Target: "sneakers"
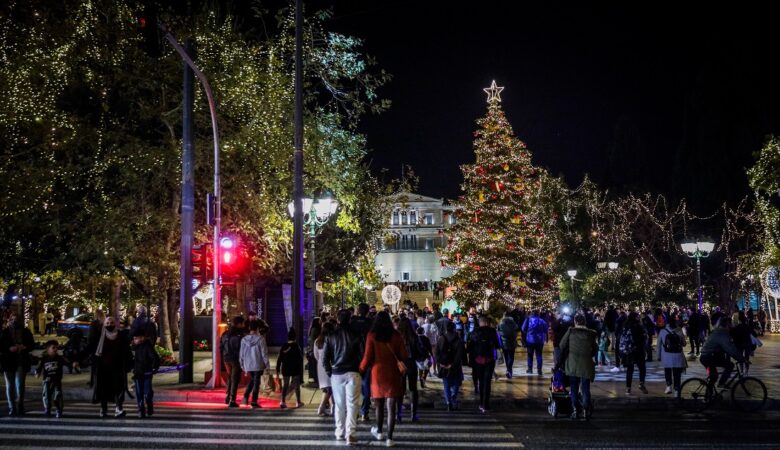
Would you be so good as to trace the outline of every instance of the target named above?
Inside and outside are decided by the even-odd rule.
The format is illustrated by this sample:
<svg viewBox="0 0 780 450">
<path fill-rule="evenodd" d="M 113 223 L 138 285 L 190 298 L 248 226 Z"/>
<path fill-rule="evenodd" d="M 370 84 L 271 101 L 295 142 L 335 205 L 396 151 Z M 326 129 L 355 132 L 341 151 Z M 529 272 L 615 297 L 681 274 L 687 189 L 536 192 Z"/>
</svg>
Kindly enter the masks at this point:
<svg viewBox="0 0 780 450">
<path fill-rule="evenodd" d="M 616 373 L 620 372 L 620 368 L 616 366 L 615 366 L 610 369 L 610 372 L 615 373 Z"/>
<path fill-rule="evenodd" d="M 59 410 L 55 410 L 55 417 L 58 419 L 62 417 L 62 412 Z"/>
<path fill-rule="evenodd" d="M 526 370 L 526 374 L 532 374 L 533 372 L 533 370 L 529 368 L 529 369 Z"/>
<path fill-rule="evenodd" d="M 482 406 L 481 407 L 480 405 L 479 410 L 481 414 L 485 414 L 487 410 Z"/>
<path fill-rule="evenodd" d="M 364 422 L 370 422 L 370 418 L 368 414 L 363 414 L 361 417 L 361 421 Z"/>
<path fill-rule="evenodd" d="M 137 413 L 137 417 L 140 419 L 142 419 L 146 418 L 146 414 L 144 410 L 139 410 Z"/>
<path fill-rule="evenodd" d="M 123 409 L 117 408 L 116 407 L 115 416 L 116 418 L 123 417 L 127 414 L 126 413 Z"/>
<path fill-rule="evenodd" d="M 248 397 L 244 397 L 243 403 L 246 407 L 247 406 L 249 405 L 249 399 Z"/>
<path fill-rule="evenodd" d="M 378 427 L 374 426 L 372 427 L 371 428 L 371 433 L 375 438 L 376 440 L 380 440 L 380 441 L 384 439 L 384 434 L 378 431 Z"/>
<path fill-rule="evenodd" d="M 147 409 L 147 416 L 149 417 L 153 416 L 154 411 L 153 404 L 150 402 L 149 401 L 146 405 Z"/>
<path fill-rule="evenodd" d="M 578 414 L 576 410 L 571 413 L 570 418 L 573 420 L 578 420 Z"/>
<path fill-rule="evenodd" d="M 386 441 L 386 447 L 394 447 L 395 445 L 395 441 L 394 443 L 393 439 L 388 438 Z"/>
<path fill-rule="evenodd" d="M 648 390 L 647 389 L 644 385 L 645 384 L 640 384 L 639 387 L 640 391 L 645 394 L 648 394 Z"/>
<path fill-rule="evenodd" d="M 358 440 L 356 436 L 355 435 L 351 435 L 347 437 L 347 444 L 353 446 L 358 444 Z"/>
<path fill-rule="evenodd" d="M 250 403 L 250 407 L 253 409 L 257 409 L 261 408 L 261 406 L 257 401 L 253 401 L 255 402 Z"/>
<path fill-rule="evenodd" d="M 237 408 L 240 406 L 234 401 L 233 401 L 228 404 L 229 409 L 230 408 Z"/>
<path fill-rule="evenodd" d="M 99 417 L 101 418 L 105 418 L 107 415 L 107 411 L 105 410 L 101 410 L 99 413 Z"/>
<path fill-rule="evenodd" d="M 506 377 L 508 379 L 512 379 L 512 372 L 507 372 Z"/>
<path fill-rule="evenodd" d="M 449 403 L 447 405 L 447 410 L 448 412 L 452 412 L 454 409 L 453 405 Z"/>
<path fill-rule="evenodd" d="M 286 403 L 284 402 L 280 402 L 279 406 L 281 410 L 282 409 L 286 409 L 287 407 Z"/>
<path fill-rule="evenodd" d="M 628 396 L 632 395 L 631 388 L 627 388 L 626 391 L 626 395 L 630 395 Z"/>
<path fill-rule="evenodd" d="M 680 391 L 678 390 L 674 390 L 674 397 L 678 399 L 680 398 Z"/>
<path fill-rule="evenodd" d="M 48 409 L 44 409 L 44 416 L 49 417 L 51 414 L 49 410 Z"/>
<path fill-rule="evenodd" d="M 664 393 L 667 394 L 667 395 L 672 393 L 672 387 L 668 385 L 667 385 L 665 389 Z"/>
<path fill-rule="evenodd" d="M 304 403 L 299 401 L 300 402 L 297 402 L 296 406 L 297 408 L 301 408 L 305 406 L 305 404 Z"/>
</svg>

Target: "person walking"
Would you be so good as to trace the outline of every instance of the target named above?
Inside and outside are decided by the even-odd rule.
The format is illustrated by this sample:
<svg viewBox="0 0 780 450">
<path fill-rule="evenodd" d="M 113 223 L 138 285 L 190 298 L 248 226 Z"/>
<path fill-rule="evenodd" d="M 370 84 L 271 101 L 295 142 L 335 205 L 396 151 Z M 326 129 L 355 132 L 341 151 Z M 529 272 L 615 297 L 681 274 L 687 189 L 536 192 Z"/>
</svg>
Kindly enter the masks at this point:
<svg viewBox="0 0 780 450">
<path fill-rule="evenodd" d="M 351 326 L 361 337 L 363 348 L 365 347 L 367 336 L 371 328 L 373 319 L 369 317 L 370 306 L 366 303 L 360 303 L 357 308 L 357 315 L 351 317 Z M 362 422 L 370 422 L 369 412 L 371 405 L 371 372 L 370 368 L 364 372 L 361 380 L 362 384 L 361 390 L 362 398 L 362 402 L 360 411 Z"/>
<path fill-rule="evenodd" d="M 265 370 L 270 367 L 267 345 L 264 337 L 260 334 L 259 329 L 260 323 L 256 320 L 248 320 L 249 330 L 249 334 L 242 338 L 239 353 L 239 363 L 242 371 L 248 374 L 250 379 L 244 393 L 244 405 L 249 405 L 253 408 L 260 408 L 261 406 L 258 402 L 261 378 Z"/>
<path fill-rule="evenodd" d="M 536 355 L 537 373 L 540 377 L 542 374 L 542 353 L 544 345 L 548 338 L 548 324 L 540 317 L 538 310 L 533 310 L 530 317 L 526 318 L 521 329 L 525 336 L 525 340 L 528 353 L 527 360 L 528 367 L 526 373 L 533 374 L 533 364 L 534 354 Z"/>
<path fill-rule="evenodd" d="M 502 348 L 504 359 L 506 366 L 506 378 L 511 379 L 513 375 L 513 368 L 515 353 L 517 346 L 517 335 L 519 327 L 515 321 L 510 315 L 510 311 L 506 311 L 498 327 L 498 331 L 501 337 Z"/>
<path fill-rule="evenodd" d="M 571 418 L 574 420 L 578 419 L 578 408 L 581 407 L 585 419 L 590 419 L 590 384 L 595 378 L 595 367 L 594 358 L 597 352 L 596 332 L 586 327 L 586 318 L 581 314 L 577 314 L 574 319 L 575 326 L 567 331 L 561 341 L 561 348 L 562 354 L 566 355 L 564 371 L 570 381 L 570 395 L 572 406 Z M 581 405 L 578 398 L 581 392 L 582 398 Z"/>
<path fill-rule="evenodd" d="M 44 415 L 48 417 L 51 413 L 52 406 L 54 406 L 56 419 L 62 417 L 64 403 L 62 387 L 63 368 L 66 363 L 63 357 L 57 353 L 58 341 L 51 340 L 45 343 L 45 351 L 42 355 L 38 363 L 36 370 L 36 376 L 42 379 L 42 399 L 44 407 Z"/>
<path fill-rule="evenodd" d="M 367 337 L 364 356 L 359 368 L 362 374 L 370 367 L 372 380 L 371 389 L 371 395 L 376 405 L 376 424 L 371 430 L 372 435 L 378 440 L 386 439 L 386 446 L 394 446 L 393 435 L 396 420 L 397 400 L 403 393 L 403 378 L 407 370 L 404 363 L 409 357 L 400 333 L 394 329 L 389 313 L 381 310 L 377 315 L 372 328 Z M 387 414 L 387 434 L 382 433 L 385 409 Z"/>
<path fill-rule="evenodd" d="M 133 341 L 134 361 L 133 373 L 134 387 L 138 411 L 138 417 L 143 418 L 154 415 L 153 400 L 154 394 L 152 384 L 153 375 L 159 370 L 160 364 L 160 358 L 143 329 L 140 328 L 135 330 L 132 337 Z"/>
<path fill-rule="evenodd" d="M 402 317 L 399 322 L 397 329 L 403 339 L 403 343 L 408 357 L 403 361 L 407 369 L 402 383 L 404 390 L 410 392 L 411 419 L 414 423 L 419 421 L 418 413 L 419 397 L 417 382 L 418 376 L 417 361 L 426 359 L 426 350 L 424 349 L 412 327 L 411 321 L 406 317 Z M 403 393 L 398 399 L 397 418 L 397 422 L 401 424 L 403 412 L 403 399 L 405 394 Z"/>
<path fill-rule="evenodd" d="M 318 373 L 317 368 L 317 362 L 314 355 L 314 343 L 321 332 L 322 328 L 321 317 L 314 317 L 311 322 L 308 332 L 308 336 L 306 350 L 305 354 L 306 358 L 306 366 L 308 374 L 309 383 L 316 385 L 318 382 L 317 377 Z"/>
<path fill-rule="evenodd" d="M 443 393 L 448 412 L 458 409 L 459 404 L 458 399 L 459 390 L 463 380 L 463 364 L 466 352 L 464 345 L 455 331 L 454 323 L 450 323 L 445 326 L 445 334 L 440 336 L 436 345 L 435 358 L 439 365 L 437 376 L 442 379 L 443 385 Z"/>
<path fill-rule="evenodd" d="M 244 336 L 244 318 L 240 316 L 233 317 L 232 325 L 228 331 L 222 335 L 220 342 L 223 362 L 226 368 L 228 381 L 226 388 L 226 396 L 225 403 L 230 407 L 235 408 L 239 407 L 237 401 L 237 392 L 241 376 L 240 356 L 241 342 Z"/>
<path fill-rule="evenodd" d="M 610 335 L 608 329 L 605 328 L 600 331 L 598 339 L 598 351 L 596 361 L 599 367 L 604 366 L 611 364 L 610 357 L 609 359 L 608 353 L 611 342 L 610 341 Z"/>
<path fill-rule="evenodd" d="M 103 324 L 106 318 L 105 313 L 99 308 L 95 313 L 95 319 L 90 324 L 88 331 L 86 353 L 92 358 L 97 348 L 98 343 L 102 335 Z M 93 387 L 96 369 L 96 365 L 94 359 L 92 359 L 90 367 L 90 378 L 87 384 L 89 387 Z"/>
<path fill-rule="evenodd" d="M 298 408 L 305 406 L 301 401 L 301 387 L 303 376 L 303 353 L 297 342 L 297 335 L 294 328 L 290 328 L 288 332 L 288 342 L 281 347 L 276 366 L 276 378 L 279 379 L 280 371 L 283 379 L 282 388 L 282 394 L 280 402 L 280 408 L 283 409 L 287 408 L 286 401 L 290 389 L 294 389 L 296 398 L 296 404 Z"/>
<path fill-rule="evenodd" d="M 683 350 L 687 345 L 686 339 L 678 317 L 674 316 L 670 316 L 666 322 L 665 327 L 659 331 L 657 342 L 657 357 L 664 369 L 666 385 L 665 394 L 671 394 L 673 390 L 675 397 L 679 397 L 681 382 L 681 374 L 687 367 L 687 361 Z"/>
<path fill-rule="evenodd" d="M 647 340 L 647 335 L 643 326 L 640 322 L 639 313 L 632 311 L 628 316 L 620 334 L 619 350 L 621 355 L 621 360 L 626 368 L 626 394 L 631 395 L 632 382 L 634 370 L 634 366 L 638 366 L 640 384 L 639 388 L 643 393 L 647 394 L 648 392 L 645 386 L 646 368 L 646 357 L 645 352 Z"/>
<path fill-rule="evenodd" d="M 113 316 L 109 316 L 105 319 L 94 355 L 95 375 L 92 400 L 93 404 L 100 404 L 100 418 L 107 417 L 107 404 L 112 401 L 115 405 L 115 417 L 122 417 L 126 414 L 123 408 L 124 394 L 127 387 L 127 374 L 133 367 L 133 360 L 129 342 L 125 335 L 120 333 L 116 326 L 116 321 Z"/>
<path fill-rule="evenodd" d="M 349 310 L 343 309 L 338 312 L 337 319 L 338 323 L 336 329 L 326 338 L 322 356 L 323 366 L 327 375 L 331 380 L 334 404 L 335 435 L 337 440 L 346 440 L 349 445 L 357 445 L 357 418 L 361 401 L 362 380 L 360 374 L 360 365 L 364 352 L 363 339 L 360 333 L 354 330 L 351 324 L 351 315 Z"/>
<path fill-rule="evenodd" d="M 30 353 L 35 347 L 34 337 L 29 328 L 24 327 L 23 320 L 19 320 L 15 313 L 9 313 L 6 326 L 0 336 L 0 367 L 3 373 L 6 387 L 6 395 L 9 411 L 9 416 L 25 415 L 24 403 L 27 374 L 30 370 L 32 363 Z"/>
<path fill-rule="evenodd" d="M 767 314 L 765 310 L 763 304 L 759 309 L 757 313 L 757 319 L 760 325 L 760 330 L 761 328 L 760 335 L 762 336 L 765 334 L 767 321 Z"/>
<path fill-rule="evenodd" d="M 496 330 L 489 325 L 489 320 L 487 316 L 480 316 L 478 321 L 479 326 L 472 335 L 468 343 L 468 349 L 472 366 L 472 376 L 476 383 L 479 394 L 479 409 L 481 413 L 486 413 L 490 408 L 490 404 L 491 384 L 495 368 L 496 356 L 496 352 L 500 347 Z"/>
<path fill-rule="evenodd" d="M 422 360 L 417 359 L 416 363 L 419 374 L 420 387 L 424 389 L 432 364 L 433 354 L 433 350 L 431 342 L 425 334 L 425 329 L 421 326 L 416 329 L 418 347 L 424 349 L 422 357 Z"/>
<path fill-rule="evenodd" d="M 317 367 L 317 374 L 318 386 L 322 393 L 322 399 L 318 408 L 318 416 L 322 417 L 333 411 L 332 402 L 332 385 L 331 378 L 326 372 L 324 364 L 324 350 L 326 338 L 336 330 L 332 322 L 327 321 L 322 324 L 320 332 L 312 344 L 314 357 Z"/>
</svg>

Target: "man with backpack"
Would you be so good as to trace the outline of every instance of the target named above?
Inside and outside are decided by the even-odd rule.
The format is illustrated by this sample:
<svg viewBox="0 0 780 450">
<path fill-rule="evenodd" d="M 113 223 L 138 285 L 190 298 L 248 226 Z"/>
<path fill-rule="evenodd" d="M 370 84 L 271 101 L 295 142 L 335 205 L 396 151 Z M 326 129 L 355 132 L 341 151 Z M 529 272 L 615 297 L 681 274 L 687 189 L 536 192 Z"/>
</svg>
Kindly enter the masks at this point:
<svg viewBox="0 0 780 450">
<path fill-rule="evenodd" d="M 453 322 L 448 322 L 445 326 L 445 334 L 439 335 L 436 347 L 435 356 L 439 368 L 436 376 L 442 379 L 444 396 L 448 411 L 452 411 L 458 408 L 458 392 L 463 379 L 463 360 L 465 353 L 464 345 L 455 331 Z"/>
<path fill-rule="evenodd" d="M 490 409 L 489 405 L 491 389 L 491 382 L 493 378 L 495 367 L 496 352 L 499 347 L 498 336 L 495 328 L 489 326 L 489 320 L 487 316 L 480 316 L 478 320 L 479 326 L 470 337 L 468 344 L 468 348 L 472 367 L 472 375 L 479 393 L 480 401 L 479 411 L 485 413 Z"/>
<path fill-rule="evenodd" d="M 222 335 L 220 343 L 223 361 L 227 372 L 228 378 L 225 403 L 232 407 L 240 407 L 236 401 L 237 391 L 241 376 L 240 356 L 241 342 L 244 335 L 244 317 L 238 316 L 232 320 L 232 325 L 228 331 Z M 220 376 L 217 372 L 212 376 Z"/>
<path fill-rule="evenodd" d="M 665 327 L 658 333 L 657 350 L 657 356 L 664 369 L 666 384 L 665 394 L 671 394 L 673 385 L 675 397 L 679 396 L 682 372 L 687 366 L 687 361 L 683 349 L 686 345 L 685 337 L 677 317 L 671 316 L 668 320 Z"/>
<path fill-rule="evenodd" d="M 528 318 L 524 322 L 521 329 L 525 337 L 525 341 L 528 353 L 527 360 L 528 367 L 526 373 L 530 374 L 533 373 L 533 359 L 535 353 L 536 357 L 538 375 L 542 376 L 542 353 L 544 345 L 548 338 L 548 325 L 546 321 L 539 316 L 539 310 L 534 310 Z"/>
<path fill-rule="evenodd" d="M 622 362 L 626 368 L 626 394 L 631 396 L 631 387 L 635 364 L 639 368 L 640 390 L 646 394 L 648 392 L 645 386 L 646 368 L 645 353 L 645 344 L 647 340 L 647 335 L 645 330 L 639 321 L 639 313 L 633 310 L 628 316 L 621 332 L 618 347 Z"/>
</svg>

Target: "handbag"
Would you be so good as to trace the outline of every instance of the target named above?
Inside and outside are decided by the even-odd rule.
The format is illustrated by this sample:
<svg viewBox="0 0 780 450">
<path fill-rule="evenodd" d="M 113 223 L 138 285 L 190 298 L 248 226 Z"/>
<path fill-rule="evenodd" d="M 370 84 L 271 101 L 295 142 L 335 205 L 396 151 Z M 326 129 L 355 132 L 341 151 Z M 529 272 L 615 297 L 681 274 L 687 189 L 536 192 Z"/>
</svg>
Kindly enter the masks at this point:
<svg viewBox="0 0 780 450">
<path fill-rule="evenodd" d="M 402 376 L 404 376 L 407 372 L 407 368 L 405 363 L 399 360 L 395 354 L 395 352 L 390 348 L 389 344 L 385 342 L 385 345 L 394 357 L 396 361 L 398 369 Z"/>
</svg>

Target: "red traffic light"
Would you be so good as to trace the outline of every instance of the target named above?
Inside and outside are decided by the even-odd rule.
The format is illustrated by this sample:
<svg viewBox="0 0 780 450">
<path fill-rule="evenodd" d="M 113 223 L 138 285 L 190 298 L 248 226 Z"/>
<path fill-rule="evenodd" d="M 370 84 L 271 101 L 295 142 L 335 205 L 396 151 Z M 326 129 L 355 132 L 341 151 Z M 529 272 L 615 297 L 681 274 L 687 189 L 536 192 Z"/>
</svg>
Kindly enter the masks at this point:
<svg viewBox="0 0 780 450">
<path fill-rule="evenodd" d="M 224 251 L 223 254 L 222 262 L 225 264 L 231 264 L 235 259 L 231 251 Z"/>
</svg>

